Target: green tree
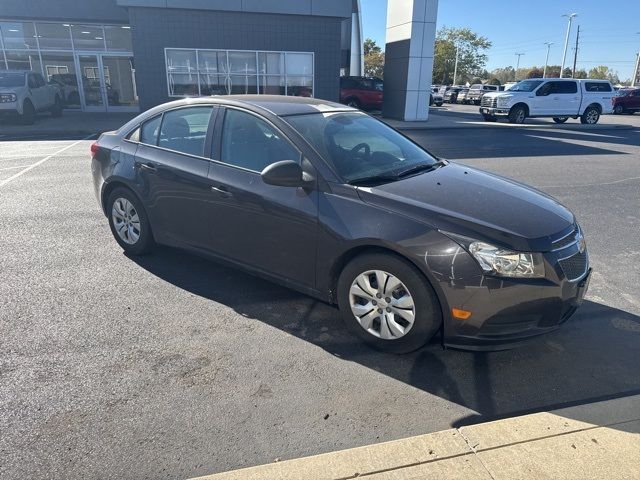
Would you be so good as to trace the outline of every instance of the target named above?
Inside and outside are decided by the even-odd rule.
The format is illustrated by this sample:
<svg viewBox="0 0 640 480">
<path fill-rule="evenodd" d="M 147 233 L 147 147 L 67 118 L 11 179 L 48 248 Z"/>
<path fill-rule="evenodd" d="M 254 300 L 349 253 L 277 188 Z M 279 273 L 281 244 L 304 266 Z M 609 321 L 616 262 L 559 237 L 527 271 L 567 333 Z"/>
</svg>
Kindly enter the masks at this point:
<svg viewBox="0 0 640 480">
<path fill-rule="evenodd" d="M 488 58 L 484 51 L 493 45 L 488 39 L 466 28 L 454 28 L 442 27 L 438 31 L 436 36 L 433 75 L 433 83 L 449 84 L 453 82 L 456 57 L 456 51 L 458 47 L 458 65 L 456 83 L 462 83 L 461 79 L 481 76 Z"/>
<path fill-rule="evenodd" d="M 489 85 L 495 85 L 500 86 L 501 84 L 500 80 L 498 78 L 494 77 L 492 77 L 488 82 Z"/>
<path fill-rule="evenodd" d="M 503 84 L 508 82 L 513 81 L 515 74 L 515 69 L 511 66 L 506 66 L 508 67 L 494 69 L 491 73 L 491 76 L 499 80 Z"/>
<path fill-rule="evenodd" d="M 483 83 L 481 78 L 477 77 L 476 77 L 472 79 L 470 83 L 472 85 L 477 84 L 481 84 Z"/>
<path fill-rule="evenodd" d="M 608 67 L 603 65 L 600 65 L 589 70 L 588 74 L 588 78 L 607 80 L 614 84 L 619 84 L 620 80 L 617 73 Z"/>
<path fill-rule="evenodd" d="M 543 70 L 539 68 L 534 66 L 529 71 L 526 76 L 526 78 L 542 78 L 543 74 Z"/>
<path fill-rule="evenodd" d="M 364 66 L 365 70 L 364 73 L 366 76 L 382 78 L 384 77 L 384 73 L 385 55 L 381 48 L 378 46 L 374 40 L 367 38 L 364 43 Z"/>
<path fill-rule="evenodd" d="M 585 69 L 577 69 L 575 73 L 574 78 L 580 79 L 584 79 L 588 78 L 588 74 Z"/>
</svg>

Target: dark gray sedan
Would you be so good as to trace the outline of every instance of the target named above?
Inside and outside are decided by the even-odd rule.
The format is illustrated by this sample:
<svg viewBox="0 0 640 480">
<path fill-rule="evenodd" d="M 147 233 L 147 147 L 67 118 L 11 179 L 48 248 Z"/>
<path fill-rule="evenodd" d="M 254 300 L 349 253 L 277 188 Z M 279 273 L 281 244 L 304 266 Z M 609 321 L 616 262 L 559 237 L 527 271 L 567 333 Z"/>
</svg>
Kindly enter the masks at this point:
<svg viewBox="0 0 640 480">
<path fill-rule="evenodd" d="M 147 254 L 155 244 L 169 245 L 231 264 L 339 306 L 346 324 L 361 338 L 379 349 L 399 353 L 416 350 L 440 332 L 443 344 L 468 349 L 505 349 L 533 336 L 552 331 L 570 317 L 583 300 L 590 272 L 584 236 L 572 213 L 549 196 L 511 180 L 437 158 L 385 124 L 355 109 L 321 100 L 266 96 L 232 96 L 183 100 L 162 105 L 139 116 L 115 132 L 104 133 L 92 147 L 92 169 L 96 193 L 117 242 L 129 255 Z"/>
</svg>

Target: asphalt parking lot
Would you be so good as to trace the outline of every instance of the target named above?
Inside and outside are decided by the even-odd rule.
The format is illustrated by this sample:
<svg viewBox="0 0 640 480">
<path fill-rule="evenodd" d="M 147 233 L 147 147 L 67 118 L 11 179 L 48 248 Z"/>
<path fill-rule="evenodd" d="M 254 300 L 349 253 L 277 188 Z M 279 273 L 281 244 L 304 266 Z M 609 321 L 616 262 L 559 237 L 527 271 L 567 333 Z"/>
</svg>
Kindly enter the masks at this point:
<svg viewBox="0 0 640 480">
<path fill-rule="evenodd" d="M 411 136 L 435 154 L 521 180 L 555 196 L 575 212 L 586 233 L 594 273 L 585 306 L 559 331 L 516 350 L 491 353 L 472 353 L 443 349 L 435 342 L 407 356 L 382 355 L 362 345 L 343 328 L 335 309 L 292 291 L 178 251 L 164 248 L 149 257 L 129 258 L 119 250 L 95 201 L 90 175 L 88 138 L 0 137 L 0 478 L 183 478 L 415 435 L 490 419 L 640 393 L 640 268 L 640 116 L 636 116 L 637 128 L 625 130 L 481 129 L 410 131 Z"/>
</svg>

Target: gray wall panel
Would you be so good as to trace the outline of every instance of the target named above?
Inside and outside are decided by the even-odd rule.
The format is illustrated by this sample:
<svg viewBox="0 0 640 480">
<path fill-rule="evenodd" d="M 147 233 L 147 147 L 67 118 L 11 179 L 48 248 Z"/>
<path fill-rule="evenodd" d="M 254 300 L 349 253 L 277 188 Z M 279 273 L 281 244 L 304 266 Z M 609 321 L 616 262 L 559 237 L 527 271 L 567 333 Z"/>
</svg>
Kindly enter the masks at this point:
<svg viewBox="0 0 640 480">
<path fill-rule="evenodd" d="M 127 9 L 117 5 L 116 0 L 0 0 L 0 18 L 4 18 L 48 20 L 60 20 L 69 21 L 78 20 L 105 23 L 128 23 Z"/>
<path fill-rule="evenodd" d="M 349 18 L 352 12 L 352 0 L 116 0 L 119 5 L 129 7 L 151 7 L 185 9 L 195 9 L 215 11 L 256 12 L 303 15 L 326 16 Z"/>
<path fill-rule="evenodd" d="M 315 52 L 315 97 L 336 101 L 339 99 L 339 73 L 341 61 L 341 22 L 339 18 L 310 16 L 186 10 L 174 10 L 133 7 L 129 9 L 139 94 L 143 110 L 170 100 L 168 96 L 164 51 L 164 47 L 222 49 L 292 51 Z"/>
</svg>

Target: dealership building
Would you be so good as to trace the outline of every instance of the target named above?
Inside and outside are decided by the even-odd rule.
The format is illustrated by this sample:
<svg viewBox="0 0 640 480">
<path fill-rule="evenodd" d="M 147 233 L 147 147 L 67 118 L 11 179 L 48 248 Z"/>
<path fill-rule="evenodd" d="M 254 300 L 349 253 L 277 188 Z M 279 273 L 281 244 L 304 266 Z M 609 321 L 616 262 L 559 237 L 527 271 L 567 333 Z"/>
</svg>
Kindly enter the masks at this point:
<svg viewBox="0 0 640 480">
<path fill-rule="evenodd" d="M 62 88 L 67 106 L 90 111 L 109 111 L 145 109 L 177 97 L 218 94 L 271 94 L 312 96 L 337 100 L 340 73 L 361 72 L 360 65 L 350 68 L 353 52 L 356 63 L 361 62 L 361 51 L 352 52 L 352 45 L 362 45 L 357 0 L 84 0 L 3 0 L 0 10 L 0 68 L 34 70 L 42 73 L 46 80 L 56 82 Z"/>
<path fill-rule="evenodd" d="M 60 86 L 66 107 L 89 111 L 139 111 L 170 100 L 189 96 L 227 94 L 270 94 L 315 97 L 338 101 L 340 75 L 362 75 L 363 43 L 359 0 L 2 0 L 0 11 L 0 69 L 25 69 L 41 72 L 45 79 Z M 437 0 L 389 0 L 387 36 L 387 55 L 390 70 L 385 73 L 385 106 L 390 116 L 409 119 L 426 118 L 431 71 Z"/>
</svg>

